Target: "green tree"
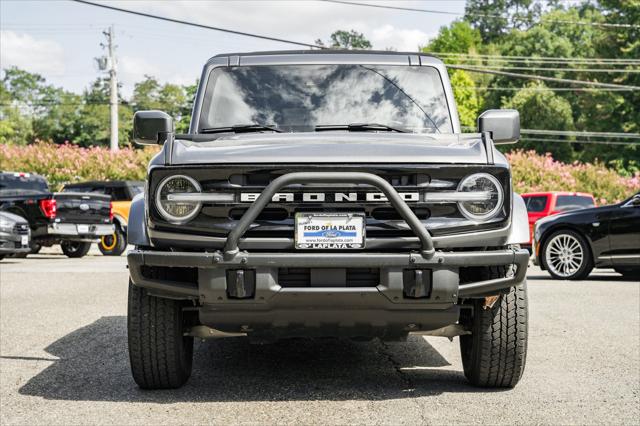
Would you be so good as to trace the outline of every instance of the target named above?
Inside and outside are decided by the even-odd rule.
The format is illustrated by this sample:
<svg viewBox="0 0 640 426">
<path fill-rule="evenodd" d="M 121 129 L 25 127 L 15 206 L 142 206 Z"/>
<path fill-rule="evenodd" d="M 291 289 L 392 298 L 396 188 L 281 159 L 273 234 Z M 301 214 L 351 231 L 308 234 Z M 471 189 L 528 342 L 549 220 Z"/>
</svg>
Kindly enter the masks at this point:
<svg viewBox="0 0 640 426">
<path fill-rule="evenodd" d="M 477 51 L 482 42 L 479 30 L 472 28 L 468 22 L 462 21 L 456 21 L 448 26 L 441 27 L 438 34 L 434 39 L 430 40 L 424 51 L 429 52 L 469 53 Z"/>
<path fill-rule="evenodd" d="M 502 107 L 519 110 L 521 127 L 528 129 L 534 129 L 575 130 L 571 106 L 569 102 L 550 90 L 546 90 L 543 83 L 532 83 L 525 88 L 515 94 L 512 98 L 504 100 Z M 573 151 L 570 143 L 556 142 L 519 142 L 518 149 L 532 149 L 541 154 L 548 152 L 553 153 L 554 158 L 560 161 L 569 162 L 573 160 Z"/>
<path fill-rule="evenodd" d="M 331 33 L 330 40 L 326 45 L 322 40 L 318 39 L 315 43 L 320 46 L 324 46 L 332 48 L 343 49 L 371 49 L 372 45 L 369 40 L 365 38 L 363 34 L 353 30 L 348 31 L 342 30 L 338 30 Z"/>
<path fill-rule="evenodd" d="M 450 78 L 459 115 L 461 126 L 475 127 L 477 118 L 479 111 L 479 100 L 476 91 L 473 87 L 474 83 L 469 74 L 462 70 L 456 70 L 451 73 Z"/>
<path fill-rule="evenodd" d="M 526 29 L 532 25 L 539 17 L 542 12 L 542 5 L 534 0 L 467 0 L 465 8 L 465 14 L 464 19 L 480 32 L 483 42 L 487 43 L 497 41 L 502 37 L 511 29 Z"/>
<path fill-rule="evenodd" d="M 144 80 L 135 84 L 132 100 L 132 104 L 135 111 L 142 110 L 160 110 L 165 112 L 173 117 L 177 132 L 185 132 L 188 128 L 190 117 L 190 109 L 191 103 L 188 97 L 188 91 L 190 90 L 195 94 L 195 87 L 187 86 L 183 86 L 167 83 L 163 85 L 158 82 L 154 77 L 146 75 Z"/>
</svg>

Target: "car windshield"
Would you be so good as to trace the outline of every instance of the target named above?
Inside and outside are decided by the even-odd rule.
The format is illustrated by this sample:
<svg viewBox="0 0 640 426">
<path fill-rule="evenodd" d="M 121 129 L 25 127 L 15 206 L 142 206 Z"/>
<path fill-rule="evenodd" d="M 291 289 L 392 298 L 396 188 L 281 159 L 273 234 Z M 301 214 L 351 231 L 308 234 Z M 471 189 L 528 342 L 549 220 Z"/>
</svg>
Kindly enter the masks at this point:
<svg viewBox="0 0 640 426">
<path fill-rule="evenodd" d="M 8 195 L 11 194 L 23 194 L 49 192 L 47 183 L 43 178 L 25 173 L 4 173 L 0 175 L 0 194 Z"/>
<path fill-rule="evenodd" d="M 452 125 L 440 74 L 435 68 L 427 66 L 393 66 L 340 64 L 342 65 L 293 65 L 220 67 L 213 70 L 208 81 L 199 122 L 198 130 L 258 124 L 290 132 L 315 131 L 317 126 L 346 126 L 340 130 L 352 131 L 384 131 L 384 126 L 399 128 L 416 133 L 453 133 Z M 354 127 L 353 123 L 379 125 L 376 127 Z"/>
</svg>

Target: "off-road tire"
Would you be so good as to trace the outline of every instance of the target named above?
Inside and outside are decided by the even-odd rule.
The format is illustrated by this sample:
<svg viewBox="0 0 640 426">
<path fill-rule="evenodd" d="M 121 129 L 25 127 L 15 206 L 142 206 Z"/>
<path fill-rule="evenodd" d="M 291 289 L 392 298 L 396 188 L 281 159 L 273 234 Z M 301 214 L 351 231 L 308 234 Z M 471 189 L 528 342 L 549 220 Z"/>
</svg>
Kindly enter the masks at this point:
<svg viewBox="0 0 640 426">
<path fill-rule="evenodd" d="M 85 256 L 89 251 L 91 246 L 90 242 L 67 241 L 63 241 L 61 244 L 61 248 L 63 252 L 67 257 L 72 258 L 80 258 Z"/>
<path fill-rule="evenodd" d="M 483 387 L 514 387 L 522 376 L 525 367 L 527 347 L 528 323 L 527 292 L 525 280 L 521 285 L 511 288 L 508 294 L 502 294 L 492 307 L 487 309 L 483 307 L 484 299 L 474 300 L 473 313 L 471 320 L 471 335 L 464 335 L 460 337 L 460 343 L 464 374 L 472 385 Z"/>
<path fill-rule="evenodd" d="M 115 227 L 114 233 L 111 235 L 101 237 L 100 241 L 98 243 L 98 248 L 103 255 L 108 256 L 120 256 L 126 249 L 127 244 L 126 239 L 126 235 L 124 231 L 117 225 Z"/>
<path fill-rule="evenodd" d="M 176 300 L 166 299 L 148 295 L 145 290 L 129 282 L 128 309 L 128 342 L 130 362 L 134 380 L 141 389 L 172 389 L 177 388 L 185 384 L 191 374 L 193 353 L 193 337 L 183 336 L 183 324 L 182 303 Z"/>
</svg>

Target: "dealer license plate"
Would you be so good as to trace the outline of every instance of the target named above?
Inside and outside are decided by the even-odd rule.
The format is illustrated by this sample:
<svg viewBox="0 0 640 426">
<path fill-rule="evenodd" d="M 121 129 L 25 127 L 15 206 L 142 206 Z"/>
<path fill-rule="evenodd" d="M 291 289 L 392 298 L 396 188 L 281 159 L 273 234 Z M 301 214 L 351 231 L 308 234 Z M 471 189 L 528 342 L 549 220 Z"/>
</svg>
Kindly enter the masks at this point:
<svg viewBox="0 0 640 426">
<path fill-rule="evenodd" d="M 365 240 L 365 222 L 363 214 L 337 213 L 297 213 L 295 217 L 295 247 L 298 249 L 359 249 L 364 248 Z"/>
<path fill-rule="evenodd" d="M 77 225 L 77 232 L 80 234 L 84 234 L 89 233 L 89 225 Z"/>
<path fill-rule="evenodd" d="M 21 236 L 21 245 L 24 247 L 28 246 L 28 239 L 29 241 L 28 235 L 25 235 Z"/>
</svg>

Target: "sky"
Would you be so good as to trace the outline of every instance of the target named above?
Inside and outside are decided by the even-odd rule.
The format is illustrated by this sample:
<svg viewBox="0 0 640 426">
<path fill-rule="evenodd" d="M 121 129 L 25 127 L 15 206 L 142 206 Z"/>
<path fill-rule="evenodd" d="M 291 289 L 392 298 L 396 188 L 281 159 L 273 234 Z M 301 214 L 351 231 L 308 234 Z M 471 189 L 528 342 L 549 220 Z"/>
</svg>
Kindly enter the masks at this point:
<svg viewBox="0 0 640 426">
<path fill-rule="evenodd" d="M 101 74 L 93 59 L 106 53 L 99 45 L 105 41 L 103 30 L 114 24 L 119 77 L 124 97 L 131 96 L 134 83 L 149 75 L 163 82 L 190 84 L 197 79 L 206 60 L 219 53 L 300 48 L 295 46 L 150 19 L 63 0 L 0 0 L 0 69 L 14 66 L 43 75 L 49 83 L 79 93 Z M 339 29 L 360 31 L 372 42 L 373 48 L 415 51 L 436 35 L 440 27 L 450 24 L 457 16 L 352 6 L 314 0 L 298 1 L 265 0 L 207 1 L 134 0 L 96 1 L 114 6 L 214 26 L 309 43 L 318 39 L 327 40 L 332 32 Z M 395 1 L 387 0 L 376 4 L 429 9 L 463 13 L 465 0 L 449 0 Z"/>
</svg>

